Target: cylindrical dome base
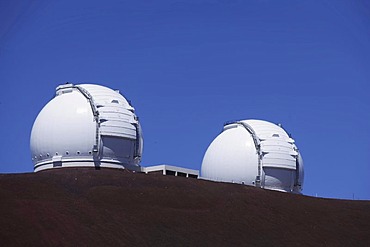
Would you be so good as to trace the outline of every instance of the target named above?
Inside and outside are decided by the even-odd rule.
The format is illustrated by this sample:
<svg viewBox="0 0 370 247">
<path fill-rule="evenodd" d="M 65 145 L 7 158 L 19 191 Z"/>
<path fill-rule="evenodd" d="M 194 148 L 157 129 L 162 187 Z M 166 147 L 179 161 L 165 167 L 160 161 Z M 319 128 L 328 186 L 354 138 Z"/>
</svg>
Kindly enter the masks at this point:
<svg viewBox="0 0 370 247">
<path fill-rule="evenodd" d="M 48 169 L 56 168 L 77 167 L 89 167 L 98 169 L 103 168 L 107 168 L 128 169 L 134 171 L 141 171 L 141 167 L 132 165 L 131 166 L 127 165 L 123 165 L 123 164 L 117 161 L 109 160 L 105 160 L 95 161 L 91 159 L 82 159 L 80 160 L 69 160 L 57 161 L 59 160 L 51 161 L 47 161 L 39 163 L 34 169 L 34 172 L 36 172 Z"/>
</svg>

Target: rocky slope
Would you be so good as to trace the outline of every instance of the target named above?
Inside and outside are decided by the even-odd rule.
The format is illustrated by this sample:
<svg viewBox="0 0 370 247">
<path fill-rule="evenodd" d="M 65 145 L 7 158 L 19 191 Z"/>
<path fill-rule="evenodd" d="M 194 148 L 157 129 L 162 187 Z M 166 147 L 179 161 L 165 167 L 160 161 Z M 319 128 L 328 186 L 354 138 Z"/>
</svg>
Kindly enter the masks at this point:
<svg viewBox="0 0 370 247">
<path fill-rule="evenodd" d="M 212 182 L 188 178 L 135 173 L 124 170 L 106 169 L 97 170 L 87 169 L 64 168 L 36 173 L 18 174 L 0 174 L 0 246 L 370 246 L 370 201 L 357 201 L 324 199 L 264 190 L 242 185 Z"/>
</svg>

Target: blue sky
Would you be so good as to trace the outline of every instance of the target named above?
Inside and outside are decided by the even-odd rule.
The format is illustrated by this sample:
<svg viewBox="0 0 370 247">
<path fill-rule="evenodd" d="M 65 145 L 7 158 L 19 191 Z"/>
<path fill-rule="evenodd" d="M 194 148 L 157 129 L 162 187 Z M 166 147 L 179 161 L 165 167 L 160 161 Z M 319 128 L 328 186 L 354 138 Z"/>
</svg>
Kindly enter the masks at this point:
<svg viewBox="0 0 370 247">
<path fill-rule="evenodd" d="M 1 116 L 0 173 L 33 172 L 29 148 L 29 137 L 33 122 L 41 109 L 54 95 L 56 86 L 66 82 L 80 83 L 87 82 L 100 84 L 119 90 L 131 101 L 141 121 L 144 133 L 144 154 L 142 164 L 146 166 L 163 163 L 198 169 L 208 145 L 220 132 L 225 121 L 240 119 L 262 119 L 281 124 L 292 135 L 301 151 L 305 162 L 304 194 L 325 197 L 370 200 L 370 20 L 370 3 L 366 1 L 292 1 L 256 0 L 122 1 L 17 1 L 0 0 L 0 112 Z"/>
</svg>

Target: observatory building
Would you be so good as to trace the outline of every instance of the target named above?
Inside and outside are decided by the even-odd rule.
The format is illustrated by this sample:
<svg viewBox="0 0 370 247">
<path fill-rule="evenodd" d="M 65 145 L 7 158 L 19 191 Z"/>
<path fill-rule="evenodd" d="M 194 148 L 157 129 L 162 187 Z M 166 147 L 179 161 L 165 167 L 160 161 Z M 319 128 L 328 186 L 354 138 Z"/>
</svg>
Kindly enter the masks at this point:
<svg viewBox="0 0 370 247">
<path fill-rule="evenodd" d="M 203 159 L 201 170 L 201 178 L 209 180 L 245 184 L 267 189 L 282 191 L 286 192 L 301 193 L 303 184 L 303 161 L 300 153 L 294 141 L 281 126 L 266 121 L 258 120 L 243 120 L 225 124 L 222 132 L 213 141 L 208 148 Z"/>
<path fill-rule="evenodd" d="M 31 134 L 30 145 L 35 172 L 46 169 L 57 167 L 91 167 L 128 168 L 132 170 L 140 170 L 139 164 L 142 156 L 143 142 L 141 127 L 133 108 L 127 100 L 118 92 L 102 86 L 89 84 L 75 85 L 68 83 L 56 87 L 56 95 L 39 113 L 34 123 Z"/>
</svg>

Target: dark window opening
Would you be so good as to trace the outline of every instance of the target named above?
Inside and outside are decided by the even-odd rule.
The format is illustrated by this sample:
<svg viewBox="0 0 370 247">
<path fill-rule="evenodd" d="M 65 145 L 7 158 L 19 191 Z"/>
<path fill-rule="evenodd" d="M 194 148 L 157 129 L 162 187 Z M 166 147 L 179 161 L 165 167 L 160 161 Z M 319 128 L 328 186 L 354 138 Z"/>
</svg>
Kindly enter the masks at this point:
<svg viewBox="0 0 370 247">
<path fill-rule="evenodd" d="M 175 176 L 176 174 L 176 172 L 171 170 L 166 170 L 166 175 L 168 175 Z"/>
<path fill-rule="evenodd" d="M 186 177 L 187 174 L 182 172 L 177 172 L 177 176 L 184 177 Z"/>
<path fill-rule="evenodd" d="M 53 167 L 62 167 L 62 162 L 60 161 L 54 161 L 53 163 Z"/>
<path fill-rule="evenodd" d="M 193 174 L 188 174 L 188 177 L 191 178 L 198 178 L 198 176 Z"/>
</svg>

